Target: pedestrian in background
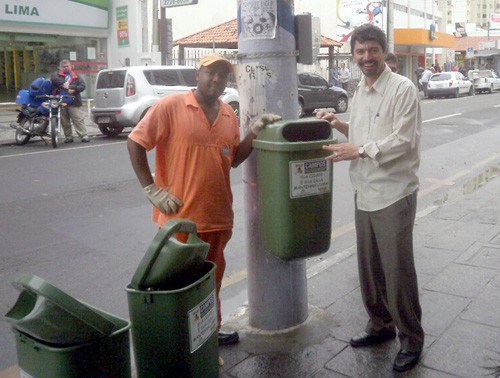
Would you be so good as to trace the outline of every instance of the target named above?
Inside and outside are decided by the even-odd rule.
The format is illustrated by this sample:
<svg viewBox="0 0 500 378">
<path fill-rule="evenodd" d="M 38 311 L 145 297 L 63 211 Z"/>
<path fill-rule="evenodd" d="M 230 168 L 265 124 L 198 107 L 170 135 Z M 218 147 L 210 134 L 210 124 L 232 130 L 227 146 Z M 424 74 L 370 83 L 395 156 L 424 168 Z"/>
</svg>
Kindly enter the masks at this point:
<svg viewBox="0 0 500 378">
<path fill-rule="evenodd" d="M 424 93 L 425 98 L 426 97 L 428 96 L 428 81 L 429 83 L 431 77 L 434 72 L 434 68 L 432 67 L 427 67 L 422 74 L 422 75 L 420 82 Z"/>
<path fill-rule="evenodd" d="M 333 63 L 332 67 L 330 69 L 329 75 L 330 80 L 330 84 L 334 86 L 338 86 L 339 72 L 338 67 L 336 63 Z"/>
<path fill-rule="evenodd" d="M 81 108 L 82 106 L 81 92 L 85 90 L 86 86 L 84 81 L 78 74 L 74 72 L 70 61 L 65 59 L 60 62 L 60 70 L 53 73 L 51 79 L 56 94 L 68 94 L 74 97 L 68 106 L 62 106 L 60 110 L 62 127 L 65 137 L 65 143 L 69 143 L 73 142 L 72 127 L 72 123 L 77 134 L 84 143 L 90 141 L 87 134 L 87 130 L 83 120 L 85 116 Z"/>
<path fill-rule="evenodd" d="M 321 111 L 316 116 L 330 121 L 333 127 L 348 137 L 348 143 L 327 145 L 323 148 L 332 152 L 328 159 L 334 162 L 350 161 L 350 178 L 355 191 L 355 218 L 359 275 L 362 298 L 369 317 L 365 331 L 349 340 L 352 347 L 365 347 L 395 338 L 397 329 L 400 342 L 400 349 L 393 363 L 393 369 L 399 372 L 409 370 L 418 363 L 424 343 L 424 332 L 421 325 L 421 311 L 413 252 L 413 231 L 419 182 L 416 173 L 420 163 L 419 146 L 421 131 L 421 109 L 417 90 L 411 81 L 402 75 L 394 74 L 385 63 L 387 48 L 385 33 L 375 25 L 366 24 L 356 28 L 351 37 L 351 49 L 354 61 L 364 74 L 353 97 L 349 122 L 342 122 L 332 113 Z"/>
<path fill-rule="evenodd" d="M 199 67 L 196 72 L 197 88 L 185 93 L 166 96 L 157 101 L 130 134 L 127 143 L 132 165 L 146 196 L 154 206 L 153 211 L 153 219 L 160 228 L 171 218 L 186 218 L 197 224 L 199 238 L 210 244 L 207 260 L 216 263 L 216 289 L 218 300 L 218 313 L 219 329 L 221 324 L 221 315 L 219 295 L 225 268 L 224 249 L 231 237 L 233 224 L 232 195 L 229 175 L 231 167 L 236 167 L 248 157 L 252 150 L 252 141 L 267 124 L 282 118 L 276 115 L 262 115 L 251 128 L 251 132 L 240 142 L 238 121 L 232 107 L 218 99 L 226 87 L 228 76 L 234 69 L 227 59 L 214 55 L 207 55 L 201 59 Z M 220 345 L 230 345 L 239 341 L 238 332 L 224 332 L 219 330 L 218 339 Z M 155 178 L 153 179 L 145 152 L 156 148 Z"/>
<path fill-rule="evenodd" d="M 398 64 L 397 58 L 395 54 L 391 53 L 388 53 L 385 61 L 387 65 L 388 65 L 392 72 L 399 73 Z"/>
<path fill-rule="evenodd" d="M 341 68 L 339 71 L 339 77 L 338 81 L 343 89 L 347 91 L 348 91 L 348 89 L 350 78 L 350 72 L 348 68 L 347 69 L 345 63 L 343 63 L 341 64 Z"/>
</svg>

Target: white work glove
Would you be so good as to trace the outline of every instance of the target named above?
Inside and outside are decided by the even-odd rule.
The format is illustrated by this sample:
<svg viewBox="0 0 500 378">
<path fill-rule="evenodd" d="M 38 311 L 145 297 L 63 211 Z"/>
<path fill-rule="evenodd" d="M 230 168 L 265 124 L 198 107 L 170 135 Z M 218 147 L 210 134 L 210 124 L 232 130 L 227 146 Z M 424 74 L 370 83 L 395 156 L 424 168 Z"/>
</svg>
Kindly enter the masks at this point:
<svg viewBox="0 0 500 378">
<path fill-rule="evenodd" d="M 257 136 L 262 129 L 264 129 L 267 124 L 277 121 L 282 119 L 282 117 L 278 115 L 274 114 L 264 114 L 257 120 L 251 128 L 252 133 Z"/>
<path fill-rule="evenodd" d="M 173 214 L 178 212 L 179 207 L 183 206 L 183 202 L 175 196 L 173 194 L 169 193 L 167 189 L 159 187 L 154 183 L 153 183 L 143 188 L 143 190 L 150 202 L 162 212 L 166 214 Z"/>
</svg>

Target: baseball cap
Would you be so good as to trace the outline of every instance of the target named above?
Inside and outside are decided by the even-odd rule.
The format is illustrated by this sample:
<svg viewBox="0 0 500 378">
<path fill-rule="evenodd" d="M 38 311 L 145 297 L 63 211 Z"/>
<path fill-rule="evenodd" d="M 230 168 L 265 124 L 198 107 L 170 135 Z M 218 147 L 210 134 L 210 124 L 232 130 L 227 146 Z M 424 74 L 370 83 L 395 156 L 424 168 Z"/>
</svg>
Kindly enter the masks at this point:
<svg viewBox="0 0 500 378">
<path fill-rule="evenodd" d="M 223 62 L 227 67 L 230 73 L 233 72 L 233 67 L 231 63 L 226 59 L 220 56 L 214 55 L 205 55 L 205 56 L 201 58 L 200 62 L 199 67 L 204 66 L 209 66 L 217 62 Z"/>
</svg>

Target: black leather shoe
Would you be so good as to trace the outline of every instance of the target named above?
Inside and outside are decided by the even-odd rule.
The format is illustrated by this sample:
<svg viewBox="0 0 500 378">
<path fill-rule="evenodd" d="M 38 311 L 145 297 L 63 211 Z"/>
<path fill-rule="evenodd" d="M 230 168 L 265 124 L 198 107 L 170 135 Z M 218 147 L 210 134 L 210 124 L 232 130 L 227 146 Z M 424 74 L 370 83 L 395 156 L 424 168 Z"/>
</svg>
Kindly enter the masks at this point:
<svg viewBox="0 0 500 378">
<path fill-rule="evenodd" d="M 350 343 L 351 347 L 361 347 L 368 346 L 380 343 L 389 340 L 396 338 L 396 332 L 393 330 L 381 330 L 377 335 L 366 333 L 368 332 L 363 332 L 358 335 L 351 338 Z"/>
<path fill-rule="evenodd" d="M 239 336 L 237 332 L 227 332 L 219 331 L 218 334 L 218 342 L 219 346 L 226 346 L 235 344 L 239 342 Z"/>
<path fill-rule="evenodd" d="M 413 368 L 418 362 L 421 356 L 421 352 L 409 351 L 400 350 L 397 355 L 394 362 L 393 366 L 393 370 L 400 372 L 404 372 L 409 370 Z"/>
<path fill-rule="evenodd" d="M 65 137 L 64 143 L 73 143 L 74 140 L 72 139 L 74 138 L 68 137 L 66 139 Z"/>
</svg>

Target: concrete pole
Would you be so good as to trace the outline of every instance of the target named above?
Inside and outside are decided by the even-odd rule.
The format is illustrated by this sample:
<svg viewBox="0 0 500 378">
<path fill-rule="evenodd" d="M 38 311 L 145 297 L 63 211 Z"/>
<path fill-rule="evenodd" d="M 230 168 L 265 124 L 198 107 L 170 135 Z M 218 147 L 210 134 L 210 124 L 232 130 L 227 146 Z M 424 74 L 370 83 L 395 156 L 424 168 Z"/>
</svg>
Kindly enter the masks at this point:
<svg viewBox="0 0 500 378">
<path fill-rule="evenodd" d="M 245 134 L 258 117 L 265 113 L 274 113 L 282 115 L 283 119 L 298 119 L 298 107 L 293 0 L 281 0 L 265 1 L 266 6 L 262 6 L 263 0 L 238 0 L 239 63 L 236 74 L 240 92 L 240 121 Z M 264 330 L 277 330 L 289 328 L 305 321 L 308 315 L 306 265 L 304 260 L 286 262 L 264 251 L 261 232 L 261 222 L 259 212 L 258 186 L 256 170 L 256 154 L 255 151 L 245 163 L 243 169 L 243 178 L 245 185 L 248 242 L 247 253 L 249 313 L 249 322 L 251 326 Z M 264 18 L 268 20 L 274 18 L 267 13 L 269 4 L 276 5 L 277 26 L 268 28 L 270 24 L 262 25 L 258 20 Z M 252 32 L 261 32 L 257 35 L 251 36 Z"/>
<path fill-rule="evenodd" d="M 387 34 L 388 48 L 388 52 L 393 53 L 394 53 L 394 7 L 393 0 L 388 0 L 387 5 Z"/>
</svg>

